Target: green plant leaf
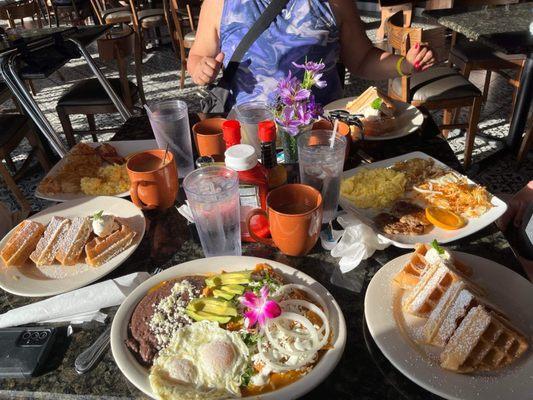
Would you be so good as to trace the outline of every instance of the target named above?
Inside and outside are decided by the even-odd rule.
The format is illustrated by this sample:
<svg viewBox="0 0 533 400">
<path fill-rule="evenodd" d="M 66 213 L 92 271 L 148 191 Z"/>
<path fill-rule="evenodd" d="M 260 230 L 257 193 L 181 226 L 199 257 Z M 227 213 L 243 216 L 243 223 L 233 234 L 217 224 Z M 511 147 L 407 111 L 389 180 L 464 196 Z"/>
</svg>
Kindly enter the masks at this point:
<svg viewBox="0 0 533 400">
<path fill-rule="evenodd" d="M 92 219 L 95 220 L 102 220 L 103 210 L 101 210 L 99 211 L 94 214 L 93 213 Z"/>
<path fill-rule="evenodd" d="M 431 246 L 437 251 L 439 255 L 441 255 L 445 253 L 445 251 L 438 243 L 436 239 L 435 239 L 431 242 Z"/>
<path fill-rule="evenodd" d="M 382 99 L 378 97 L 379 98 L 374 99 L 371 104 L 370 107 L 376 110 L 380 110 L 381 106 L 383 102 L 383 100 Z"/>
</svg>

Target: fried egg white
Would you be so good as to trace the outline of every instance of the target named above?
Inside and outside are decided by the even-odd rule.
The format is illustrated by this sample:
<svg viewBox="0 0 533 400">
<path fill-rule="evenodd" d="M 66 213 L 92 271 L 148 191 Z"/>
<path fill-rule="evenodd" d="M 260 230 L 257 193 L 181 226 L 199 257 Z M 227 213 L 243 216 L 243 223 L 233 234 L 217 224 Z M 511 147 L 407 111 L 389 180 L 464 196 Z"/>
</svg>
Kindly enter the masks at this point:
<svg viewBox="0 0 533 400">
<path fill-rule="evenodd" d="M 250 352 L 238 333 L 224 330 L 216 322 L 202 321 L 185 327 L 177 331 L 166 348 L 162 349 L 155 360 L 149 378 L 152 389 L 159 399 L 209 400 L 231 397 L 240 397 L 240 388 L 242 376 L 247 366 Z"/>
</svg>

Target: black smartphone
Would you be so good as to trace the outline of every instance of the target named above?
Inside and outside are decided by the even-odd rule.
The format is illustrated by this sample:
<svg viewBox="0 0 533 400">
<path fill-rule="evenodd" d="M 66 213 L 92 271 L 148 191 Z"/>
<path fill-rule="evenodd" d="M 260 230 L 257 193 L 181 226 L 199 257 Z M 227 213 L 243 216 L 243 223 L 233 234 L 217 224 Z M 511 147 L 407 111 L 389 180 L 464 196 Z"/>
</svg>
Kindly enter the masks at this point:
<svg viewBox="0 0 533 400">
<path fill-rule="evenodd" d="M 44 364 L 56 339 L 57 333 L 56 328 L 40 327 L 16 327 L 14 328 L 6 328 L 0 329 L 0 378 L 23 378 L 35 376 Z"/>
</svg>

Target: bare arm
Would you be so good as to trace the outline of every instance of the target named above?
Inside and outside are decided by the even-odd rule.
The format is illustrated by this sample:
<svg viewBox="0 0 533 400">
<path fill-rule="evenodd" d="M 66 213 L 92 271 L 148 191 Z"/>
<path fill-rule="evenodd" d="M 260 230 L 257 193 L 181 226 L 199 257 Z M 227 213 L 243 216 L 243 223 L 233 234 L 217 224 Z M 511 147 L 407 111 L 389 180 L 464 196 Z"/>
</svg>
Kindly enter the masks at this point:
<svg viewBox="0 0 533 400">
<path fill-rule="evenodd" d="M 204 0 L 201 9 L 198 26 L 196 33 L 195 41 L 190 51 L 187 65 L 187 69 L 196 84 L 205 85 L 210 83 L 215 80 L 222 65 L 224 54 L 220 52 L 220 23 L 223 5 L 223 0 Z"/>
<path fill-rule="evenodd" d="M 351 73 L 361 77 L 372 80 L 382 80 L 397 77 L 396 64 L 400 56 L 375 48 L 367 36 L 364 28 L 364 24 L 360 18 L 355 2 L 348 0 L 332 0 L 331 4 L 340 27 L 341 59 Z M 417 70 L 425 70 L 434 64 L 435 60 L 432 51 L 426 47 L 412 47 L 407 54 L 406 59 L 402 64 L 402 70 L 403 74 L 409 74 Z"/>
</svg>

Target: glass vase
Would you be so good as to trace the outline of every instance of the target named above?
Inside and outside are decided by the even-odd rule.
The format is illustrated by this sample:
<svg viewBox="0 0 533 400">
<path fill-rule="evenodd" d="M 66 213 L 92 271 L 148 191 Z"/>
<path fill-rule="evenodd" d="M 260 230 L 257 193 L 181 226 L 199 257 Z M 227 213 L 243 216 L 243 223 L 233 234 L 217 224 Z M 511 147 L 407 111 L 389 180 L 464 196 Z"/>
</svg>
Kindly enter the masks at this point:
<svg viewBox="0 0 533 400">
<path fill-rule="evenodd" d="M 278 124 L 278 134 L 281 139 L 281 144 L 283 149 L 284 155 L 284 164 L 297 163 L 298 161 L 298 152 L 297 139 L 300 134 L 306 132 L 310 130 L 312 125 L 310 124 L 308 125 L 302 125 L 299 129 L 297 135 L 292 135 L 282 126 Z"/>
</svg>

